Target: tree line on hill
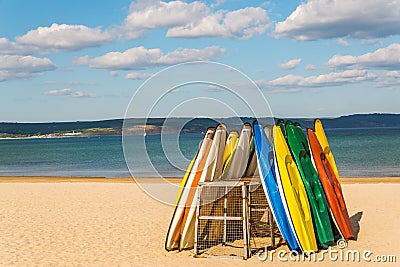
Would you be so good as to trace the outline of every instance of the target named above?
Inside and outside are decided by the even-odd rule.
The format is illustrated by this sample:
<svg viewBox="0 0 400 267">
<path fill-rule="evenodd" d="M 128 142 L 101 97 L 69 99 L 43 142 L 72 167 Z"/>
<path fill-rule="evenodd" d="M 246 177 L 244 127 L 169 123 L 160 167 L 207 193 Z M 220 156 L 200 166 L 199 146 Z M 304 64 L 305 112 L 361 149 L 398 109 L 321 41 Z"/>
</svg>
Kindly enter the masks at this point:
<svg viewBox="0 0 400 267">
<path fill-rule="evenodd" d="M 123 119 L 115 119 L 111 120 L 91 121 L 61 122 L 37 123 L 14 123 L 6 122 L 0 123 L 0 136 L 27 136 L 53 134 L 57 134 L 61 135 L 75 131 L 87 136 L 94 135 L 121 135 L 124 123 Z M 365 128 L 388 127 L 400 127 L 400 114 L 376 114 L 359 114 L 337 117 L 339 118 L 322 118 L 322 123 L 326 129 L 349 128 Z M 238 120 L 238 118 L 222 118 L 218 119 L 200 118 L 168 118 L 167 122 L 168 126 L 168 133 L 197 133 L 205 131 L 208 127 L 216 125 L 219 121 L 239 129 L 242 122 L 252 122 L 255 118 L 243 117 Z M 131 134 L 141 134 L 145 131 L 149 133 L 160 133 L 164 126 L 165 118 L 151 118 L 147 119 L 141 118 L 131 118 L 124 122 L 133 130 Z M 291 120 L 298 122 L 304 127 L 312 127 L 313 123 L 313 119 L 303 118 L 292 118 Z"/>
</svg>

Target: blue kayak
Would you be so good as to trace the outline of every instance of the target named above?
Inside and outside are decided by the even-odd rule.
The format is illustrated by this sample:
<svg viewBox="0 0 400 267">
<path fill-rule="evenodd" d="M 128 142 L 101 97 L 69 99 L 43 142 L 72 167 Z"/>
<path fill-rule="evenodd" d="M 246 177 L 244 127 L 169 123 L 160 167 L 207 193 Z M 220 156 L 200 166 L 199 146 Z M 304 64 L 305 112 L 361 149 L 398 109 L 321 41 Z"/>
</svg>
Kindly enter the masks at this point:
<svg viewBox="0 0 400 267">
<path fill-rule="evenodd" d="M 259 169 L 262 185 L 272 212 L 279 229 L 283 237 L 291 250 L 300 251 L 300 247 L 296 238 L 295 234 L 290 226 L 289 218 L 287 217 L 278 188 L 274 166 L 274 153 L 272 147 L 267 138 L 262 127 L 256 122 L 254 122 L 253 127 L 255 149 L 259 166 Z"/>
</svg>

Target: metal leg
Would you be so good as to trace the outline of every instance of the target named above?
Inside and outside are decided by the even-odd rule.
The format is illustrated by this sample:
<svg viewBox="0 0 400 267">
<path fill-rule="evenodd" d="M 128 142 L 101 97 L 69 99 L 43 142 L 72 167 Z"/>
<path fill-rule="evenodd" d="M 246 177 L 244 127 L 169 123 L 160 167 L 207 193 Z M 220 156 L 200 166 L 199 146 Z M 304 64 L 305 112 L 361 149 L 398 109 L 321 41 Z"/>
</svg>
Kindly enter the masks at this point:
<svg viewBox="0 0 400 267">
<path fill-rule="evenodd" d="M 249 231 L 248 212 L 248 208 L 247 195 L 248 197 L 247 191 L 247 187 L 246 185 L 242 185 L 242 195 L 243 219 L 243 227 L 244 247 L 244 259 L 247 259 L 249 256 L 249 235 L 248 237 Z"/>
<path fill-rule="evenodd" d="M 198 236 L 199 218 L 199 212 L 201 204 L 200 200 L 201 190 L 201 186 L 199 186 L 197 192 L 197 204 L 196 213 L 195 228 L 195 232 L 194 249 L 195 255 L 198 255 L 198 249 L 197 244 Z"/>
<path fill-rule="evenodd" d="M 227 204 L 228 188 L 229 187 L 225 186 L 224 199 L 224 216 L 223 237 L 223 245 L 227 244 L 226 243 L 227 235 Z"/>
<path fill-rule="evenodd" d="M 274 227 L 275 229 L 274 223 L 274 219 L 271 211 L 270 208 L 268 212 L 269 214 L 270 229 L 270 233 L 271 239 L 272 247 L 275 248 L 275 234 Z"/>
</svg>

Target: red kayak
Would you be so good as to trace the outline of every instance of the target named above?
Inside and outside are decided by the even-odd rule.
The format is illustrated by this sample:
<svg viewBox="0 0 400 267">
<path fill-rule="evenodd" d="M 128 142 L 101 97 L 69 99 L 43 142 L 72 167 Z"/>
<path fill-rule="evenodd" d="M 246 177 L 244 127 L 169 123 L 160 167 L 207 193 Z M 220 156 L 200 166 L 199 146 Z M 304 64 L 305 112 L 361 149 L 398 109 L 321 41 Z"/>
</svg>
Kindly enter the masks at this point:
<svg viewBox="0 0 400 267">
<path fill-rule="evenodd" d="M 307 129 L 308 138 L 311 152 L 322 184 L 324 190 L 335 221 L 343 237 L 347 239 L 354 239 L 354 232 L 352 228 L 348 212 L 346 206 L 344 198 L 342 192 L 341 187 L 335 174 L 329 162 L 325 156 L 325 154 L 317 138 L 317 137 L 312 129 Z"/>
</svg>

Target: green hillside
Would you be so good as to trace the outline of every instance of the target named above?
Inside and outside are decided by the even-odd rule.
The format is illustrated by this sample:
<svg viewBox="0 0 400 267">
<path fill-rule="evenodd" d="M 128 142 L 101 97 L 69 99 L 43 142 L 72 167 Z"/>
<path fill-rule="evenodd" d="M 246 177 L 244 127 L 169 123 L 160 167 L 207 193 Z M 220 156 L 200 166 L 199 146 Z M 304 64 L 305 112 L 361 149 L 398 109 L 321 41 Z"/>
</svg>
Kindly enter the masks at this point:
<svg viewBox="0 0 400 267">
<path fill-rule="evenodd" d="M 12 123 L 6 122 L 0 123 L 0 137 L 21 137 L 37 135 L 46 135 L 50 134 L 62 136 L 69 133 L 76 132 L 83 136 L 98 135 L 121 135 L 124 119 L 115 119 L 113 120 L 91 121 L 61 122 L 39 123 Z M 183 118 L 169 118 L 166 128 L 164 125 L 165 118 L 135 119 L 130 119 L 125 122 L 133 134 L 141 134 L 145 131 L 149 133 L 160 133 L 162 129 L 167 133 L 176 133 L 180 132 L 187 133 L 193 133 L 205 131 L 207 127 L 214 126 L 219 122 L 223 122 L 227 124 L 229 129 L 240 128 L 242 122 L 252 122 L 253 118 L 242 117 L 240 121 L 236 118 L 222 118 L 218 119 L 198 118 L 193 119 Z M 364 128 L 387 127 L 400 127 L 400 114 L 356 114 L 354 115 L 344 116 L 337 118 L 328 118 L 322 119 L 325 129 L 346 128 Z M 297 121 L 305 127 L 312 127 L 313 119 L 301 118 L 291 120 Z"/>
</svg>

